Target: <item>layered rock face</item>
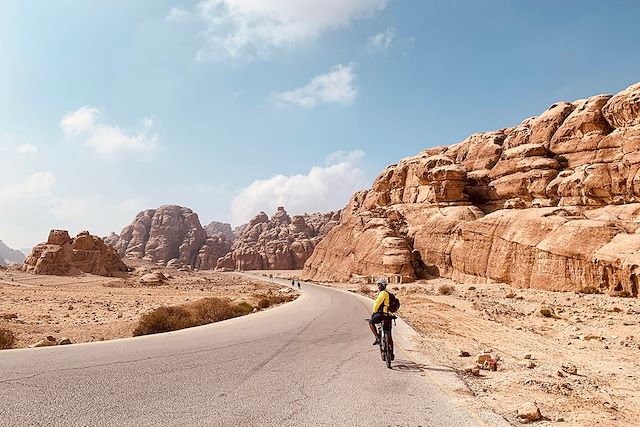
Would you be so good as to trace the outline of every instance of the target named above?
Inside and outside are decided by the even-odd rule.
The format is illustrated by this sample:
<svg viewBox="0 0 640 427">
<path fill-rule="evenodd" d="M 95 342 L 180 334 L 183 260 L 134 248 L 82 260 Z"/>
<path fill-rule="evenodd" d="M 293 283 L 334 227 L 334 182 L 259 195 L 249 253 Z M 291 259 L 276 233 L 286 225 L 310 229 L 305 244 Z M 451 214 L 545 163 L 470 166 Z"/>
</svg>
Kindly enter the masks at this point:
<svg viewBox="0 0 640 427">
<path fill-rule="evenodd" d="M 292 218 L 288 215 L 284 208 L 280 207 L 270 219 L 264 212 L 260 213 L 247 224 L 237 230 L 238 236 L 232 247 L 232 251 L 218 261 L 218 268 L 223 268 L 239 270 L 264 270 L 271 269 L 278 270 L 301 269 L 318 243 L 339 221 L 339 213 L 335 212 L 299 215 Z"/>
<path fill-rule="evenodd" d="M 131 224 L 125 227 L 117 238 L 113 235 L 108 236 L 105 241 L 112 244 L 121 257 L 140 258 L 154 262 L 178 267 L 185 266 L 201 269 L 211 269 L 215 268 L 218 258 L 229 251 L 231 243 L 219 235 L 208 237 L 206 231 L 201 225 L 197 214 L 190 209 L 184 207 L 168 205 L 154 209 L 146 210 L 139 213 Z"/>
<path fill-rule="evenodd" d="M 369 190 L 355 194 L 342 214 L 341 224 L 333 229 L 319 245 L 305 265 L 304 279 L 346 281 L 364 277 L 386 276 L 395 281 L 409 281 L 432 275 L 474 282 L 499 281 L 517 286 L 554 290 L 575 290 L 595 288 L 614 294 L 637 296 L 640 268 L 640 83 L 614 95 L 601 95 L 578 101 L 556 103 L 539 116 L 527 119 L 516 127 L 475 134 L 455 145 L 428 149 L 385 169 Z"/>
<path fill-rule="evenodd" d="M 220 236 L 224 237 L 227 241 L 232 242 L 234 241 L 236 237 L 232 229 L 230 224 L 214 221 L 204 227 L 205 231 L 209 237 L 216 236 Z"/>
<path fill-rule="evenodd" d="M 66 230 L 51 230 L 47 242 L 34 247 L 31 254 L 24 263 L 22 269 L 27 272 L 36 274 L 61 275 L 78 274 L 82 272 L 105 276 L 111 276 L 117 272 L 123 272 L 129 270 L 112 247 L 104 243 L 102 239 L 92 235 L 87 231 L 80 232 L 75 238 L 71 238 Z"/>
</svg>

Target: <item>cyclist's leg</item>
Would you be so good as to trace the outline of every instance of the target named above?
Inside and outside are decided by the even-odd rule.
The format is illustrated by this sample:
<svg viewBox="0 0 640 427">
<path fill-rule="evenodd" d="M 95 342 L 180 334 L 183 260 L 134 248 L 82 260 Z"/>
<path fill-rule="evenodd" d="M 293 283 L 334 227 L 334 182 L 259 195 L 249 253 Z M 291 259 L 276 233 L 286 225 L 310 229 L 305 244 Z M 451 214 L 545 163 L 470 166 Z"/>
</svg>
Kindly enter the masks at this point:
<svg viewBox="0 0 640 427">
<path fill-rule="evenodd" d="M 378 331 L 376 327 L 376 324 L 380 323 L 382 321 L 382 317 L 380 313 L 373 313 L 369 321 L 369 324 L 370 328 L 376 339 L 376 345 L 379 341 L 379 336 Z"/>
</svg>

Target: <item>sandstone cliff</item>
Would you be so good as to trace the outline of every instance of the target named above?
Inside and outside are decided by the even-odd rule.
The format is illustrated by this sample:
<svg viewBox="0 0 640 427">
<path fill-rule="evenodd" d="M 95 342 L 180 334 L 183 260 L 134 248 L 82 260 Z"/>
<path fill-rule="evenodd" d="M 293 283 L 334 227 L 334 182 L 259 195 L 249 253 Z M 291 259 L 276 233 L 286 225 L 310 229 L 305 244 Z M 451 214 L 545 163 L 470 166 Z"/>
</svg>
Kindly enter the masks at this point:
<svg viewBox="0 0 640 427">
<path fill-rule="evenodd" d="M 119 236 L 113 234 L 104 239 L 113 246 L 121 257 L 140 258 L 159 263 L 176 267 L 185 266 L 201 269 L 211 269 L 215 268 L 218 258 L 230 250 L 231 243 L 219 234 L 209 237 L 199 221 L 198 215 L 190 209 L 172 205 L 168 205 L 140 212 L 134 219 L 132 223 L 124 228 Z"/>
<path fill-rule="evenodd" d="M 270 219 L 264 212 L 260 213 L 247 224 L 237 229 L 238 236 L 232 247 L 232 251 L 218 261 L 218 268 L 225 268 L 239 270 L 264 270 L 271 269 L 278 270 L 301 269 L 318 243 L 339 222 L 339 213 L 335 212 L 298 215 L 290 217 L 282 206 Z"/>
<path fill-rule="evenodd" d="M 22 267 L 24 271 L 37 274 L 60 275 L 78 274 L 82 272 L 106 276 L 111 276 L 117 272 L 123 272 L 129 270 L 112 247 L 106 244 L 99 237 L 91 235 L 87 230 L 78 234 L 76 238 L 71 238 L 66 230 L 52 230 L 46 243 L 42 243 L 34 247 L 31 254 L 26 260 Z"/>
<path fill-rule="evenodd" d="M 528 118 L 516 127 L 475 134 L 457 144 L 429 149 L 386 168 L 369 189 L 355 194 L 342 214 L 341 221 L 317 247 L 305 266 L 304 279 L 337 281 L 366 280 L 376 276 L 387 276 L 391 279 L 409 281 L 432 275 L 477 282 L 496 281 L 518 286 L 555 290 L 576 290 L 594 288 L 617 295 L 637 295 L 640 266 L 640 83 L 614 95 L 600 95 L 578 101 L 557 103 L 537 117 Z"/>
</svg>

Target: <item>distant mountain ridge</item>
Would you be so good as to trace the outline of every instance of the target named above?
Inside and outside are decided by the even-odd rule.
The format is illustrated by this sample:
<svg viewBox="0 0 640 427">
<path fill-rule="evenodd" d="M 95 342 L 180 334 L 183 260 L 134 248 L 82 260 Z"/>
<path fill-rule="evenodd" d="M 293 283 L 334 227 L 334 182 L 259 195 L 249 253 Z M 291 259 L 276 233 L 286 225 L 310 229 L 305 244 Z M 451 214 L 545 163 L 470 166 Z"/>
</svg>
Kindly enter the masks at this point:
<svg viewBox="0 0 640 427">
<path fill-rule="evenodd" d="M 25 261 L 26 257 L 21 251 L 9 247 L 0 239 L 0 265 L 5 265 L 14 263 L 21 264 Z"/>
</svg>

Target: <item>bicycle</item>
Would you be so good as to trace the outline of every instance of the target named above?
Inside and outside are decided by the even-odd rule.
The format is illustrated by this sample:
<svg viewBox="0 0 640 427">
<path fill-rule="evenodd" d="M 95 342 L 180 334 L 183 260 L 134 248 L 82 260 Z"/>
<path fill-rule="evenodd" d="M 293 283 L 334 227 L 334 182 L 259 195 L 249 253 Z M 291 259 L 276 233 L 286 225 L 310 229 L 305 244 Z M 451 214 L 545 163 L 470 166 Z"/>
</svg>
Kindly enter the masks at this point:
<svg viewBox="0 0 640 427">
<path fill-rule="evenodd" d="M 393 353 L 393 349 L 389 342 L 389 335 L 391 335 L 391 321 L 397 318 L 395 315 L 385 315 L 385 319 L 380 323 L 375 325 L 378 332 L 379 339 L 379 343 L 381 355 L 382 360 L 385 361 L 387 368 L 391 369 L 391 362 L 394 358 Z M 387 322 L 389 322 L 388 332 L 383 325 Z M 367 323 L 370 319 L 366 319 Z"/>
</svg>

